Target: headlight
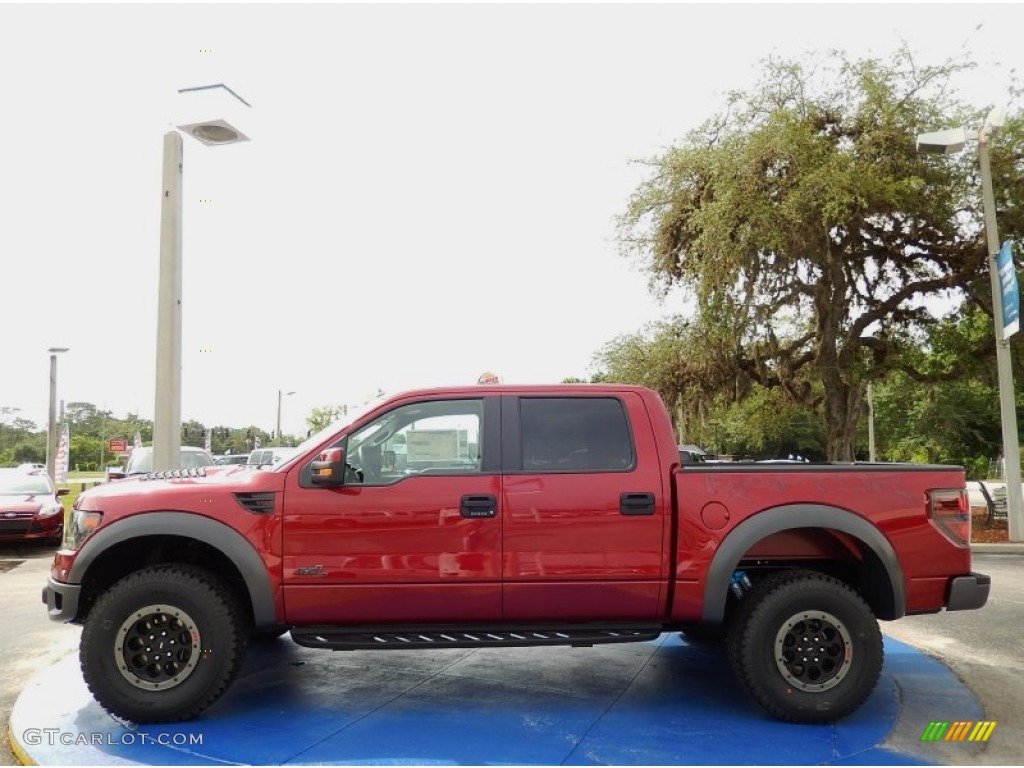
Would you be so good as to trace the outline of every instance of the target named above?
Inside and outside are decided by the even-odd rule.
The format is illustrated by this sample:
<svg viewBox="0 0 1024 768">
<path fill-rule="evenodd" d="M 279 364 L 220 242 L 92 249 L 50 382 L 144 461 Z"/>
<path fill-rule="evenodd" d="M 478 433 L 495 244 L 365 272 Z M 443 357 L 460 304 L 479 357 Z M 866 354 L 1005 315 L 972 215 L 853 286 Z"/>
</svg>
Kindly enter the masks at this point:
<svg viewBox="0 0 1024 768">
<path fill-rule="evenodd" d="M 54 505 L 44 505 L 37 514 L 37 518 L 47 518 L 63 512 L 63 506 L 59 504 Z"/>
<path fill-rule="evenodd" d="M 69 523 L 65 528 L 64 539 L 62 548 L 68 550 L 78 550 L 89 535 L 100 526 L 102 519 L 102 512 L 84 511 L 73 508 Z"/>
</svg>

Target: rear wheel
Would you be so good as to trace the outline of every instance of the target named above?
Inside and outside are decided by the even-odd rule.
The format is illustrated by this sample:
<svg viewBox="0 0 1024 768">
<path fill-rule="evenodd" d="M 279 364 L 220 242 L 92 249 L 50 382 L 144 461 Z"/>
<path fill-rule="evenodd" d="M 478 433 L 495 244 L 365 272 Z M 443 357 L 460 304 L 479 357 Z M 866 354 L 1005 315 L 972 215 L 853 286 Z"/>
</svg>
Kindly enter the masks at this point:
<svg viewBox="0 0 1024 768">
<path fill-rule="evenodd" d="M 857 709 L 875 688 L 883 663 L 882 639 L 877 621 L 865 601 L 848 585 L 823 574 L 792 570 L 767 577 L 739 602 L 729 641 L 730 660 L 738 678 L 763 708 L 777 718 L 802 723 L 834 722 Z"/>
<path fill-rule="evenodd" d="M 102 595 L 90 611 L 84 623 L 80 653 L 83 677 L 98 702 L 113 715 L 138 723 L 171 722 L 193 718 L 220 697 L 234 679 L 244 659 L 247 625 L 236 595 L 213 574 L 189 565 L 163 565 L 140 570 L 118 581 Z"/>
</svg>

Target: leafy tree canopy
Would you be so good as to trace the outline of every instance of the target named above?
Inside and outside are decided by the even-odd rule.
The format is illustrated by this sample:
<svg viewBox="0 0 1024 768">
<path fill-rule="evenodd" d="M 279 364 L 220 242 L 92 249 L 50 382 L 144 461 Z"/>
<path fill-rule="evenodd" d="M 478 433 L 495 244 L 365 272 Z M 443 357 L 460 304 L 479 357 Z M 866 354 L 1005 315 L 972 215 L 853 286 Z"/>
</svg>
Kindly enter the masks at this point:
<svg viewBox="0 0 1024 768">
<path fill-rule="evenodd" d="M 818 410 L 823 419 L 828 459 L 852 459 L 857 421 L 864 415 L 864 385 L 898 367 L 920 378 L 950 373 L 913 370 L 903 353 L 919 342 L 928 327 L 942 319 L 957 296 L 965 296 L 987 310 L 986 256 L 974 152 L 941 158 L 916 152 L 916 134 L 962 124 L 977 125 L 986 110 L 969 107 L 956 99 L 952 82 L 968 63 L 920 66 L 905 49 L 889 60 L 844 61 L 833 69 L 809 68 L 799 62 L 769 60 L 757 89 L 731 94 L 725 109 L 664 154 L 649 161 L 651 175 L 635 192 L 619 225 L 623 252 L 646 266 L 659 289 L 680 285 L 696 307 L 687 327 L 690 340 L 700 339 L 700 348 L 689 348 L 677 377 L 695 383 L 704 400 L 723 395 L 742 400 L 754 386 L 781 390 L 795 403 Z M 1003 234 L 1013 236 L 1021 233 L 1021 157 L 1009 149 L 1022 132 L 1021 116 L 1015 113 L 991 146 Z"/>
<path fill-rule="evenodd" d="M 340 418 L 347 413 L 347 407 L 340 405 L 325 405 L 320 407 L 314 407 L 310 413 L 306 418 L 306 422 L 311 432 L 318 432 Z"/>
</svg>

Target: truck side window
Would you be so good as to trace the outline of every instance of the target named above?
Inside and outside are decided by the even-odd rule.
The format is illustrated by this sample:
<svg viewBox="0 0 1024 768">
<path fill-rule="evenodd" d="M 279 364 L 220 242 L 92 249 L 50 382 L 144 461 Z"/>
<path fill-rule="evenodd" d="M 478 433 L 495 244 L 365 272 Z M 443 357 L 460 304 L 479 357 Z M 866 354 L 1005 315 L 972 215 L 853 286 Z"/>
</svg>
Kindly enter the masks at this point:
<svg viewBox="0 0 1024 768">
<path fill-rule="evenodd" d="M 525 398 L 520 398 L 520 406 L 523 470 L 539 472 L 592 472 L 629 470 L 634 466 L 634 454 L 627 418 L 622 404 L 618 399 L 605 397 L 549 398 Z"/>
<path fill-rule="evenodd" d="M 363 485 L 389 485 L 407 477 L 423 474 L 442 475 L 480 473 L 482 456 L 483 401 L 479 399 L 429 401 L 400 406 L 365 425 L 348 438 L 347 461 L 353 469 L 351 484 L 360 484 L 355 478 L 361 476 Z"/>
</svg>

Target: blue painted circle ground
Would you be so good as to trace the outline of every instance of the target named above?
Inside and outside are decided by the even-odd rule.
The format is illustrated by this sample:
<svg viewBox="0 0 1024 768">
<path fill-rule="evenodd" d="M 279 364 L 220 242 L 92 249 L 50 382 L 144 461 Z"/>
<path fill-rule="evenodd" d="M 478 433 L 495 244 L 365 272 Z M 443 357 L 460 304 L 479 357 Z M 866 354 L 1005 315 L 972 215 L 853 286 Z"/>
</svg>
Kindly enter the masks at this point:
<svg viewBox="0 0 1024 768">
<path fill-rule="evenodd" d="M 928 698 L 935 689 L 957 703 L 959 718 L 982 717 L 976 700 L 944 666 L 887 637 L 885 669 L 876 691 L 858 712 L 835 725 L 803 726 L 774 721 L 753 704 L 734 679 L 722 648 L 686 645 L 677 634 L 665 634 L 655 642 L 573 648 L 335 652 L 304 649 L 286 639 L 252 647 L 241 676 L 223 698 L 195 722 L 129 729 L 110 717 L 94 702 L 81 677 L 76 656 L 68 657 L 33 680 L 16 702 L 9 727 L 18 755 L 37 764 L 149 764 L 172 765 L 253 764 L 468 765 L 920 764 L 924 761 L 882 747 L 908 697 Z"/>
</svg>

